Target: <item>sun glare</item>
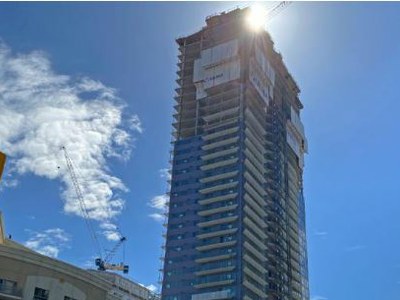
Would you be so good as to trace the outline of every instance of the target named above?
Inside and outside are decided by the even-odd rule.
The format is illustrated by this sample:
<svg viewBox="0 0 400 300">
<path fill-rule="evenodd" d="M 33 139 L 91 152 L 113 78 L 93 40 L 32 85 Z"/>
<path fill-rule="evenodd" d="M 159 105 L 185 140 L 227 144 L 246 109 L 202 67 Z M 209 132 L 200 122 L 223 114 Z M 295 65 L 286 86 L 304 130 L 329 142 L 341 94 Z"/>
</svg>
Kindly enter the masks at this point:
<svg viewBox="0 0 400 300">
<path fill-rule="evenodd" d="M 247 25 L 253 30 L 256 31 L 260 30 L 262 28 L 266 21 L 267 13 L 266 9 L 261 5 L 259 4 L 255 4 L 250 7 L 249 12 L 246 18 Z"/>
</svg>

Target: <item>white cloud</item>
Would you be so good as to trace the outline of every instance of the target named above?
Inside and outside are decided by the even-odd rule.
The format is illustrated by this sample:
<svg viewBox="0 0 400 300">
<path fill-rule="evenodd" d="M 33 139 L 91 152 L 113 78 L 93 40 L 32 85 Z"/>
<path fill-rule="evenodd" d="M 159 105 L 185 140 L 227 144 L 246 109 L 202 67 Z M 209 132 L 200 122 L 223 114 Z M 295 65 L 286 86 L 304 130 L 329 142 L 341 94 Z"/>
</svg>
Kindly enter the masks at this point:
<svg viewBox="0 0 400 300">
<path fill-rule="evenodd" d="M 129 126 L 131 129 L 136 131 L 140 133 L 143 133 L 143 129 L 142 124 L 140 119 L 137 115 L 133 115 L 128 121 Z"/>
<path fill-rule="evenodd" d="M 113 219 L 120 214 L 124 206 L 124 201 L 120 195 L 128 190 L 121 179 L 112 175 L 106 161 L 107 157 L 116 157 L 125 160 L 129 158 L 133 145 L 132 132 L 143 132 L 138 116 L 123 118 L 124 104 L 118 97 L 115 90 L 89 78 L 73 78 L 55 73 L 48 58 L 44 52 L 36 51 L 26 54 L 15 54 L 5 45 L 0 42 L 0 149 L 9 155 L 10 172 L 18 175 L 31 173 L 38 176 L 60 180 L 63 185 L 62 196 L 65 201 L 64 208 L 65 213 L 83 216 L 66 166 L 61 147 L 65 146 L 78 172 L 85 204 L 90 218 L 101 222 Z M 113 239 L 117 236 L 106 231 L 105 235 Z M 8 186 L 16 185 L 16 181 L 10 181 Z"/>
<path fill-rule="evenodd" d="M 2 188 L 12 188 L 17 187 L 19 182 L 17 182 L 19 181 L 10 177 L 6 178 L 2 180 L 2 187 L 1 185 L 0 190 L 2 190 Z"/>
<path fill-rule="evenodd" d="M 169 200 L 169 196 L 166 194 L 161 194 L 163 195 L 158 195 L 152 198 L 149 203 L 149 206 L 158 210 L 164 210 L 168 200 Z"/>
<path fill-rule="evenodd" d="M 158 290 L 157 286 L 156 286 L 152 284 L 149 285 L 145 287 L 150 290 L 150 291 L 154 293 L 158 292 Z"/>
<path fill-rule="evenodd" d="M 165 218 L 163 214 L 159 213 L 151 213 L 153 214 L 149 214 L 149 218 L 150 217 L 154 220 L 158 222 L 162 222 L 164 219 Z"/>
<path fill-rule="evenodd" d="M 311 300 L 328 300 L 328 298 L 321 296 L 317 296 L 319 295 L 315 296 L 313 296 L 312 295 Z"/>
<path fill-rule="evenodd" d="M 30 238 L 25 242 L 25 246 L 44 255 L 49 256 L 54 258 L 58 257 L 60 251 L 68 246 L 69 241 L 70 243 L 70 236 L 63 229 L 57 228 L 51 228 L 53 229 L 48 229 L 41 232 L 36 232 L 27 230 L 30 234 Z"/>
<path fill-rule="evenodd" d="M 103 233 L 108 240 L 113 241 L 119 241 L 121 238 L 122 237 L 116 225 L 108 222 L 107 222 L 100 225 L 100 228 L 103 229 Z"/>
<path fill-rule="evenodd" d="M 120 233 L 115 231 L 105 230 L 103 233 L 108 240 L 113 241 L 118 241 L 122 238 L 121 237 Z"/>
<path fill-rule="evenodd" d="M 162 178 L 167 180 L 171 180 L 171 176 L 170 172 L 168 168 L 164 168 L 159 170 L 160 176 Z"/>
<path fill-rule="evenodd" d="M 156 221 L 161 222 L 163 221 L 165 217 L 163 214 L 167 212 L 167 203 L 170 197 L 166 194 L 161 194 L 163 195 L 158 195 L 154 197 L 149 201 L 148 205 L 154 209 L 158 211 L 153 213 L 149 214 L 149 217 Z"/>
<path fill-rule="evenodd" d="M 318 237 L 325 238 L 328 234 L 328 232 L 324 231 L 315 231 L 314 234 L 316 236 L 320 236 Z"/>
<path fill-rule="evenodd" d="M 349 246 L 345 248 L 345 251 L 350 252 L 352 252 L 362 250 L 366 248 L 366 246 L 364 245 L 352 245 L 354 246 Z"/>
<path fill-rule="evenodd" d="M 158 292 L 158 288 L 157 286 L 153 284 L 147 285 L 141 283 L 137 283 L 143 287 L 147 288 L 149 290 L 154 293 L 157 293 Z"/>
<path fill-rule="evenodd" d="M 168 209 L 169 194 L 162 194 L 160 195 L 154 196 L 148 203 L 148 205 L 152 208 L 156 210 L 156 212 L 149 214 L 149 217 L 156 221 L 161 222 L 165 219 L 164 213 L 166 213 Z M 159 174 L 160 178 L 167 181 L 167 187 L 169 190 L 169 182 L 171 179 L 171 173 L 170 175 L 169 169 L 165 168 L 159 170 Z"/>
<path fill-rule="evenodd" d="M 77 265 L 84 269 L 96 269 L 95 262 L 95 260 L 99 257 L 96 255 L 94 255 L 89 258 L 83 259 L 85 258 L 81 258 L 79 263 Z"/>
<path fill-rule="evenodd" d="M 104 223 L 100 225 L 101 228 L 107 230 L 117 230 L 117 226 L 115 224 L 109 223 Z"/>
</svg>

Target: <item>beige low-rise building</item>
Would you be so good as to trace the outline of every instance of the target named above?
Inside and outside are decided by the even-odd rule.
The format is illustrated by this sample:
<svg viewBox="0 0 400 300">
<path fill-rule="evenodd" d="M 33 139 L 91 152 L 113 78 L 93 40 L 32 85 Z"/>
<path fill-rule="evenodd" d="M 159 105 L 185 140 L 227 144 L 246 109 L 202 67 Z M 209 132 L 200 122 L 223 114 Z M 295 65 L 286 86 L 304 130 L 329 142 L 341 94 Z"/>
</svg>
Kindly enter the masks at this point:
<svg viewBox="0 0 400 300">
<path fill-rule="evenodd" d="M 128 279 L 115 273 L 99 271 L 95 270 L 88 270 L 92 273 L 107 280 L 112 284 L 112 288 L 110 294 L 117 299 L 122 300 L 160 300 L 160 296 L 151 291 L 144 286 L 138 283 Z"/>
<path fill-rule="evenodd" d="M 3 221 L 0 213 L 0 300 L 10 300 L 14 299 L 29 300 L 106 300 L 116 299 L 109 292 L 112 286 L 110 282 L 94 274 L 56 259 L 45 256 L 33 251 L 14 241 L 5 237 Z"/>
<path fill-rule="evenodd" d="M 56 259 L 40 254 L 8 238 L 6 239 L 2 215 L 0 211 L 0 300 L 119 300 L 159 300 L 159 296 L 151 291 L 146 287 L 114 273 L 92 270 L 84 270 Z"/>
</svg>

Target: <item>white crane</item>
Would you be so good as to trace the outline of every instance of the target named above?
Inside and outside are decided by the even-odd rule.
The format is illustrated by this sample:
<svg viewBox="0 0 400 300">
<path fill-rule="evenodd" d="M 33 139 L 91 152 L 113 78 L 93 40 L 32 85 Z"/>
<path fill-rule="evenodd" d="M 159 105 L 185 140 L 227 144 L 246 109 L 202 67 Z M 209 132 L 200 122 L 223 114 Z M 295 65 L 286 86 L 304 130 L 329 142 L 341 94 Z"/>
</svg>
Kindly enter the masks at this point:
<svg viewBox="0 0 400 300">
<path fill-rule="evenodd" d="M 103 260 L 103 253 L 106 253 L 102 247 L 99 239 L 95 230 L 87 208 L 85 203 L 84 198 L 74 166 L 72 161 L 66 148 L 64 145 L 61 149 L 63 152 L 65 160 L 69 175 L 75 191 L 81 212 L 87 226 L 90 236 L 99 256 L 99 257 L 95 259 L 95 264 L 98 268 L 98 270 L 103 271 L 110 270 L 121 271 L 124 273 L 129 273 L 129 266 L 122 262 L 118 264 L 109 263 L 121 245 L 123 245 L 127 238 L 121 234 L 119 240 L 112 250 L 107 253 Z"/>
</svg>

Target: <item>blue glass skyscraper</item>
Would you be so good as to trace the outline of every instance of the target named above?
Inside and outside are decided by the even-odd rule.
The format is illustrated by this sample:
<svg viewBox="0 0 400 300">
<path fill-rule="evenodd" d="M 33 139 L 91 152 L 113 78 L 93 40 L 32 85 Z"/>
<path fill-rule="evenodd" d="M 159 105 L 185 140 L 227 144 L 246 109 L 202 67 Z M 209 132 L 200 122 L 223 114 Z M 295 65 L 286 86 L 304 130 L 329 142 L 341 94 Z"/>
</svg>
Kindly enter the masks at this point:
<svg viewBox="0 0 400 300">
<path fill-rule="evenodd" d="M 273 42 L 266 31 L 252 31 L 244 24 L 248 9 L 237 9 L 232 11 L 207 18 L 205 27 L 192 35 L 178 39 L 179 55 L 174 128 L 174 142 L 171 186 L 163 274 L 162 300 L 173 300 L 238 299 L 309 300 L 304 204 L 302 178 L 303 168 L 303 156 L 308 148 L 299 112 L 303 107 L 298 97 L 300 90 L 284 64 L 281 55 L 274 50 Z"/>
</svg>

